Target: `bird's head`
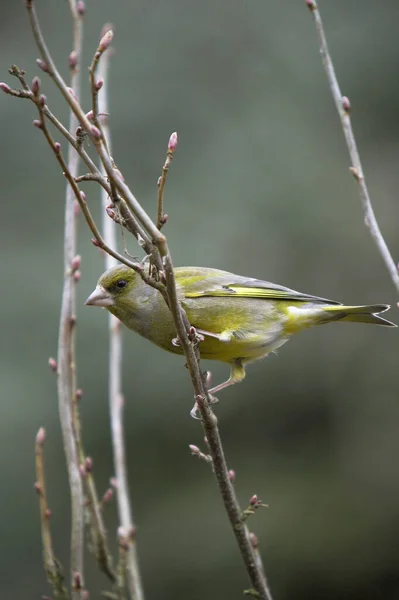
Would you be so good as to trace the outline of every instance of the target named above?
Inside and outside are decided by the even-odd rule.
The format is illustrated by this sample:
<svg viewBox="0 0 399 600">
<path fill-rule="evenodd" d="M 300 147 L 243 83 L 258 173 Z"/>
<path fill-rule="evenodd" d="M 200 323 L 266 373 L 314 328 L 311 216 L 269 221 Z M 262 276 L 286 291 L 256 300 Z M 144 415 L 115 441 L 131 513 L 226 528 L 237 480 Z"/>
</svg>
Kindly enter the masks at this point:
<svg viewBox="0 0 399 600">
<path fill-rule="evenodd" d="M 86 300 L 85 304 L 88 305 L 104 307 L 108 309 L 123 304 L 126 299 L 135 295 L 130 293 L 135 289 L 140 281 L 140 277 L 130 268 L 124 265 L 118 265 L 110 269 L 103 273 L 98 281 L 95 289 Z"/>
</svg>

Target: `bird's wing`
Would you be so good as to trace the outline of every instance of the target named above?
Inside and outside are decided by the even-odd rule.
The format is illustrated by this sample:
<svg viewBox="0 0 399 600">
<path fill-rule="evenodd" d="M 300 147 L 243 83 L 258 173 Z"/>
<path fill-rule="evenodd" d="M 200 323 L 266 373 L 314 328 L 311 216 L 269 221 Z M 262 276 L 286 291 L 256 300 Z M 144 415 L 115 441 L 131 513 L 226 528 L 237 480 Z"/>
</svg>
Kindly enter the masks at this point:
<svg viewBox="0 0 399 600">
<path fill-rule="evenodd" d="M 323 298 L 301 293 L 286 287 L 256 279 L 242 277 L 227 272 L 214 269 L 204 269 L 196 267 L 184 267 L 175 269 L 177 285 L 184 291 L 185 298 L 208 297 L 227 297 L 256 298 L 274 300 L 286 300 L 300 302 L 310 302 L 325 303 L 335 305 L 339 305 L 340 303 Z"/>
</svg>

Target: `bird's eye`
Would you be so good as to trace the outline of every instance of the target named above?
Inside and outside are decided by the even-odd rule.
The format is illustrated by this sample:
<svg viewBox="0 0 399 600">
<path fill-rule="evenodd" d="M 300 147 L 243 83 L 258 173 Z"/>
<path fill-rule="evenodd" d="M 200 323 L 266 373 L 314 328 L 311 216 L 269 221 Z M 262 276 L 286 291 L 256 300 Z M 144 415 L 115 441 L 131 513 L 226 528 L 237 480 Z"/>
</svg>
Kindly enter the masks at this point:
<svg viewBox="0 0 399 600">
<path fill-rule="evenodd" d="M 119 280 L 116 284 L 117 288 L 121 289 L 124 288 L 127 284 L 126 280 L 120 279 L 122 280 Z"/>
</svg>

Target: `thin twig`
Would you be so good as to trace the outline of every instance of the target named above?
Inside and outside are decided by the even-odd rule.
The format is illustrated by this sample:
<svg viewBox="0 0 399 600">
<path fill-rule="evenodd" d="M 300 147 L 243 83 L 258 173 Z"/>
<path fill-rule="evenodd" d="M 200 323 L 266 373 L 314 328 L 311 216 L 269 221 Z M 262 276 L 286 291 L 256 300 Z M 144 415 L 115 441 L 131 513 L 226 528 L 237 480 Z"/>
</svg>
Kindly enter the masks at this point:
<svg viewBox="0 0 399 600">
<path fill-rule="evenodd" d="M 72 600 L 81 600 L 84 583 L 84 503 L 83 488 L 79 470 L 79 450 L 76 438 L 76 425 L 74 415 L 73 402 L 76 395 L 76 357 L 75 332 L 76 328 L 75 305 L 75 280 L 72 265 L 76 252 L 76 223 L 74 205 L 74 192 L 70 185 L 66 186 L 64 246 L 64 280 L 60 321 L 58 352 L 58 385 L 59 411 L 71 493 L 71 557 L 70 561 L 71 576 Z M 76 98 L 80 96 L 80 82 L 78 61 L 80 60 L 83 32 L 82 16 L 74 9 L 72 13 L 73 19 L 73 50 L 76 54 L 77 60 L 75 67 L 71 69 L 71 88 Z M 78 174 L 79 157 L 73 147 L 69 145 L 68 162 L 68 171 L 74 179 Z M 71 111 L 70 115 L 69 130 L 72 136 L 77 126 L 77 121 L 75 116 Z M 44 113 L 40 111 L 42 128 L 44 127 Z M 75 2 L 71 1 L 71 5 L 75 6 Z M 75 582 L 79 579 L 79 585 Z"/>
<path fill-rule="evenodd" d="M 37 434 L 35 444 L 36 472 L 36 478 L 35 489 L 39 497 L 41 529 L 44 565 L 48 580 L 51 585 L 56 600 L 68 600 L 68 594 L 64 584 L 64 578 L 59 564 L 54 555 L 50 522 L 51 512 L 48 506 L 45 482 L 44 465 L 44 453 L 45 431 L 42 427 Z"/>
<path fill-rule="evenodd" d="M 164 226 L 168 218 L 167 214 L 164 214 L 163 201 L 164 190 L 170 166 L 173 159 L 174 154 L 177 144 L 177 134 L 175 131 L 170 137 L 168 145 L 167 153 L 165 162 L 162 169 L 162 173 L 158 181 L 158 191 L 157 214 L 157 226 L 159 230 Z"/>
<path fill-rule="evenodd" d="M 116 481 L 116 492 L 120 525 L 125 533 L 135 529 L 133 520 L 131 504 L 129 493 L 123 422 L 122 361 L 123 346 L 122 333 L 119 320 L 109 313 L 109 406 L 114 465 Z M 144 595 L 138 561 L 135 538 L 130 539 L 123 548 L 120 541 L 120 563 L 119 568 L 124 565 L 122 571 L 126 576 L 130 597 L 134 600 L 143 600 Z M 94 75 L 98 67 L 100 79 L 103 83 L 100 95 L 94 94 L 98 104 L 97 109 L 101 113 L 108 113 L 108 79 L 110 48 L 104 50 L 100 62 L 93 68 L 92 89 L 96 84 Z M 106 211 L 110 196 L 102 189 L 103 237 L 109 247 L 117 248 L 116 227 Z M 111 148 L 110 133 L 106 120 L 101 129 L 109 152 Z M 105 268 L 109 269 L 117 263 L 109 254 L 105 254 Z"/>
<path fill-rule="evenodd" d="M 26 0 L 32 31 L 43 62 L 46 66 L 48 74 L 52 79 L 69 106 L 76 116 L 80 124 L 89 136 L 101 160 L 110 183 L 114 186 L 125 200 L 130 210 L 146 230 L 153 241 L 158 245 L 163 243 L 166 239 L 164 235 L 158 231 L 158 229 L 149 216 L 136 199 L 132 192 L 122 179 L 120 173 L 114 166 L 113 162 L 104 146 L 102 134 L 97 127 L 92 124 L 80 105 L 75 96 L 70 90 L 61 76 L 57 69 L 45 42 L 34 5 L 33 0 Z M 108 252 L 123 263 L 132 266 L 125 260 L 121 259 L 105 245 L 104 241 L 99 239 L 96 235 L 100 247 Z M 94 233 L 94 222 L 91 222 L 90 227 Z"/>
<path fill-rule="evenodd" d="M 40 102 L 40 109 L 73 148 L 77 151 L 79 155 L 86 164 L 90 171 L 84 180 L 94 180 L 98 182 L 102 185 L 106 185 L 106 181 L 101 181 L 100 173 L 95 164 L 82 146 L 76 139 L 51 111 L 46 103 L 47 99 L 44 95 L 34 96 L 24 80 L 24 72 L 14 64 L 9 70 L 10 74 L 18 78 L 24 88 L 21 90 L 11 88 L 5 83 L 0 84 L 1 89 L 8 94 L 18 98 L 28 99 L 38 106 Z"/>
<path fill-rule="evenodd" d="M 393 284 L 399 294 L 399 274 L 398 269 L 392 257 L 378 224 L 373 208 L 371 200 L 366 183 L 360 158 L 350 118 L 350 103 L 347 97 L 343 96 L 336 76 L 334 67 L 327 43 L 325 32 L 319 10 L 317 4 L 312 0 L 306 0 L 307 5 L 311 11 L 313 16 L 320 45 L 320 52 L 330 88 L 341 122 L 352 165 L 350 170 L 358 185 L 366 224 L 391 277 Z"/>
<path fill-rule="evenodd" d="M 92 458 L 86 457 L 82 462 L 80 467 L 87 498 L 87 506 L 90 517 L 90 521 L 89 525 L 92 543 L 90 549 L 96 557 L 100 570 L 106 574 L 112 582 L 115 582 L 116 576 L 112 565 L 112 561 L 108 546 L 107 534 L 101 509 L 102 505 L 99 501 L 94 478 L 92 469 L 93 467 Z"/>
<path fill-rule="evenodd" d="M 102 125 L 99 119 L 99 114 L 102 113 L 106 114 L 108 110 L 99 110 L 99 92 L 104 84 L 104 78 L 100 75 L 98 81 L 96 78 L 97 70 L 100 63 L 100 60 L 104 54 L 109 54 L 109 48 L 112 42 L 113 36 L 113 32 L 110 25 L 109 25 L 104 28 L 100 42 L 100 43 L 93 57 L 92 62 L 89 68 L 91 93 L 92 97 L 92 119 L 94 124 L 100 131 L 102 135 L 102 140 L 105 146 L 107 153 L 110 154 L 110 152 L 107 139 L 102 128 Z M 105 60 L 108 64 L 108 59 Z"/>
</svg>

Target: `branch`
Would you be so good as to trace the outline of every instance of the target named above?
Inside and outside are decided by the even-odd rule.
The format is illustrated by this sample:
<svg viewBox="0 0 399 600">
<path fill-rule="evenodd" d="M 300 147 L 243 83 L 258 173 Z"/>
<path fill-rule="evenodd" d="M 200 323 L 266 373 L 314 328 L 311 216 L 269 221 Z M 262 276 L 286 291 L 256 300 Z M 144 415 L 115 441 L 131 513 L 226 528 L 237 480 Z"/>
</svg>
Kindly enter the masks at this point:
<svg viewBox="0 0 399 600">
<path fill-rule="evenodd" d="M 123 414 L 124 402 L 122 388 L 122 333 L 119 320 L 109 313 L 109 405 L 114 466 L 115 471 L 117 500 L 120 525 L 126 541 L 124 545 L 120 541 L 120 562 L 119 569 L 120 577 L 125 573 L 130 596 L 134 600 L 143 600 L 144 595 L 138 561 L 135 537 L 129 536 L 129 532 L 135 531 L 129 494 L 123 422 Z M 100 62 L 93 61 L 91 69 L 91 80 L 93 104 L 93 110 L 104 114 L 108 112 L 108 76 L 110 52 L 109 48 L 103 51 Z M 110 197 L 102 188 L 103 224 L 103 237 L 109 247 L 117 248 L 116 227 L 106 212 Z M 102 124 L 102 132 L 109 153 L 111 148 L 110 134 L 107 121 Z M 105 268 L 109 269 L 116 264 L 116 259 L 105 253 Z M 101 93 L 99 97 L 95 77 L 97 66 L 99 69 L 100 79 L 103 83 Z M 120 588 L 125 588 L 121 583 Z"/>
<path fill-rule="evenodd" d="M 381 232 L 375 215 L 366 183 L 358 150 L 350 118 L 350 102 L 348 98 L 342 95 L 336 75 L 334 67 L 328 47 L 325 33 L 319 10 L 317 4 L 312 0 L 306 0 L 306 4 L 312 13 L 314 20 L 320 44 L 320 52 L 330 88 L 341 122 L 352 165 L 350 170 L 358 185 L 366 224 L 391 277 L 393 284 L 399 294 L 399 272 Z"/>
<path fill-rule="evenodd" d="M 48 507 L 44 470 L 44 451 L 43 449 L 46 437 L 44 428 L 40 428 L 36 436 L 35 445 L 36 471 L 36 478 L 35 489 L 39 497 L 41 528 L 44 566 L 56 600 L 68 600 L 69 597 L 64 584 L 64 578 L 59 564 L 54 554 L 50 524 L 51 511 Z"/>
<path fill-rule="evenodd" d="M 76 328 L 75 305 L 75 284 L 74 271 L 72 264 L 76 254 L 76 223 L 74 205 L 74 191 L 68 184 L 66 190 L 65 215 L 64 246 L 64 280 L 60 320 L 58 350 L 58 385 L 59 411 L 71 493 L 71 556 L 70 560 L 71 576 L 72 600 L 81 600 L 83 592 L 84 553 L 84 505 L 83 488 L 79 470 L 79 449 L 77 444 L 73 404 L 76 394 L 76 365 L 75 332 Z M 73 51 L 76 56 L 76 63 L 71 69 L 71 88 L 76 98 L 79 98 L 80 91 L 79 62 L 83 37 L 82 16 L 76 9 L 75 1 L 70 0 L 73 19 Z M 74 179 L 78 173 L 78 156 L 71 145 L 69 145 L 68 162 L 68 171 Z M 72 136 L 78 124 L 75 115 L 70 113 L 69 130 Z M 41 123 L 44 128 L 44 113 L 41 111 Z"/>
<path fill-rule="evenodd" d="M 177 144 L 177 134 L 175 131 L 170 137 L 167 153 L 166 159 L 162 169 L 162 173 L 158 181 L 158 197 L 157 220 L 157 226 L 160 231 L 163 226 L 167 221 L 168 215 L 164 214 L 163 203 L 163 198 L 164 190 L 170 166 L 173 159 L 174 154 Z"/>
</svg>

